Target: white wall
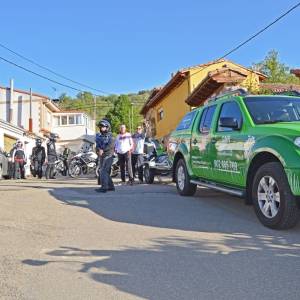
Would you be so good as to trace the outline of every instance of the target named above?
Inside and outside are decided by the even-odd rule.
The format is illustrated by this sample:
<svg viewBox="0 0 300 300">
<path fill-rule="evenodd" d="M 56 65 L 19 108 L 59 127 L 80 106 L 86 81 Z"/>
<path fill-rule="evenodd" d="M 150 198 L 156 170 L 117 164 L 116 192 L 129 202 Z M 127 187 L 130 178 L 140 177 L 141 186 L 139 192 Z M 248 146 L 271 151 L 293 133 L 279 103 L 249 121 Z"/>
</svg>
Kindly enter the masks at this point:
<svg viewBox="0 0 300 300">
<path fill-rule="evenodd" d="M 59 135 L 59 139 L 66 140 L 70 140 L 79 138 L 85 135 L 93 135 L 96 133 L 95 132 L 87 128 L 83 125 L 68 125 L 64 126 L 60 126 L 52 127 L 52 131 L 58 134 Z"/>
<path fill-rule="evenodd" d="M 12 104 L 12 114 L 13 118 L 11 123 L 16 126 L 29 130 L 29 122 L 30 110 L 29 95 L 21 93 L 14 91 L 14 100 Z M 9 122 L 9 116 L 10 90 L 6 89 L 0 88 L 0 119 Z M 33 133 L 39 134 L 41 128 L 40 119 L 41 114 L 40 113 L 41 102 L 43 98 L 35 96 L 33 96 L 32 108 L 33 128 Z"/>
</svg>

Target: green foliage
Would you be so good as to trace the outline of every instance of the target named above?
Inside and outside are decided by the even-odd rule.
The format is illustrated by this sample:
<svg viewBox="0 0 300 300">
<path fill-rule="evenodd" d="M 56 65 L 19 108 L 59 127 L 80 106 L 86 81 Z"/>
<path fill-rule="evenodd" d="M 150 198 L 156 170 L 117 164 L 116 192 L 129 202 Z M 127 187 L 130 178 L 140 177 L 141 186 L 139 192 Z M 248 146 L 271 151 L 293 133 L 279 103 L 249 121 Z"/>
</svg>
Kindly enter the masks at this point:
<svg viewBox="0 0 300 300">
<path fill-rule="evenodd" d="M 106 118 L 110 120 L 112 127 L 113 134 L 114 133 L 118 133 L 120 125 L 125 124 L 128 129 L 132 131 L 142 122 L 142 118 L 140 114 L 139 113 L 140 107 L 133 102 L 131 102 L 131 100 L 128 95 L 120 95 L 114 102 L 113 108 L 111 108 L 108 112 L 106 116 Z"/>
<path fill-rule="evenodd" d="M 138 114 L 141 108 L 150 95 L 150 92 L 144 90 L 137 93 L 132 93 L 125 95 L 120 95 L 98 96 L 94 97 L 91 93 L 87 92 L 79 93 L 73 98 L 63 93 L 59 98 L 59 107 L 66 110 L 73 110 L 84 111 L 92 117 L 94 117 L 94 112 L 96 112 L 96 122 L 105 117 L 109 118 L 112 123 L 114 133 L 118 133 L 119 125 L 125 123 L 129 129 L 133 125 L 133 129 L 142 122 L 142 117 Z M 133 112 L 133 122 L 131 120 Z"/>
<path fill-rule="evenodd" d="M 283 63 L 279 61 L 279 56 L 277 51 L 273 50 L 268 53 L 266 57 L 262 62 L 255 64 L 254 65 L 254 69 L 258 70 L 259 71 L 268 76 L 268 78 L 263 82 L 266 83 L 273 83 L 294 84 L 300 84 L 300 80 L 295 76 L 292 74 L 290 74 L 290 68 L 286 65 Z"/>
</svg>

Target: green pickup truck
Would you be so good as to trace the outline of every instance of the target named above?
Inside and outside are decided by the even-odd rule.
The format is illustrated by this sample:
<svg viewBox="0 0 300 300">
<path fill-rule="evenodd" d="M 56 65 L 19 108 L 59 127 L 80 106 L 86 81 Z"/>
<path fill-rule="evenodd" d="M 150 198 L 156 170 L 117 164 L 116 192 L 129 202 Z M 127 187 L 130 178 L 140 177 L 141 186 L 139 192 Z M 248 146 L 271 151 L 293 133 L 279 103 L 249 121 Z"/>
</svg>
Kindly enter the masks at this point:
<svg viewBox="0 0 300 300">
<path fill-rule="evenodd" d="M 275 229 L 286 229 L 295 226 L 299 219 L 300 211 L 299 201 L 300 197 L 300 97 L 277 95 L 248 95 L 241 89 L 212 100 L 206 105 L 189 112 L 183 119 L 170 137 L 168 147 L 168 154 L 173 163 L 173 179 L 176 183 L 177 189 L 180 194 L 186 196 L 194 195 L 198 185 L 229 193 L 229 194 L 245 198 L 246 204 L 253 204 L 257 216 L 263 225 Z"/>
</svg>

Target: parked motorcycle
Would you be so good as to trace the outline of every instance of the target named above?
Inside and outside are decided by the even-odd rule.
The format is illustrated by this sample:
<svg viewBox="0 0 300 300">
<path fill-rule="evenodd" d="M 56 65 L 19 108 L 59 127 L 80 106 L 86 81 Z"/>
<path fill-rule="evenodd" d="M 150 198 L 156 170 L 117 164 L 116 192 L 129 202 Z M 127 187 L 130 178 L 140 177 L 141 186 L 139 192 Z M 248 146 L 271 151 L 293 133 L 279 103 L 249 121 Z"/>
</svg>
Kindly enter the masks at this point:
<svg viewBox="0 0 300 300">
<path fill-rule="evenodd" d="M 82 174 L 86 175 L 87 174 L 93 172 L 95 172 L 97 167 L 98 161 L 98 157 L 96 153 L 90 150 L 86 152 L 82 151 L 79 152 L 79 153 L 72 157 L 69 163 L 69 175 L 73 178 L 79 177 Z"/>
<path fill-rule="evenodd" d="M 63 155 L 59 155 L 57 160 L 55 162 L 55 167 L 54 176 L 58 173 L 64 176 L 68 175 L 67 174 L 67 172 L 66 167 L 64 162 L 65 158 L 64 159 Z"/>
<path fill-rule="evenodd" d="M 54 164 L 56 164 L 55 165 L 52 176 L 56 176 L 58 174 L 65 176 L 67 175 L 67 171 L 65 166 L 64 161 L 65 158 L 61 155 L 59 155 L 57 159 Z M 37 171 L 35 167 L 35 162 L 33 157 L 31 155 L 30 157 L 30 171 L 33 177 L 36 177 L 37 175 Z M 45 171 L 43 166 L 43 172 Z M 48 174 L 48 178 L 50 175 L 51 174 Z"/>
<path fill-rule="evenodd" d="M 151 185 L 154 181 L 155 176 L 166 176 L 170 174 L 172 169 L 172 163 L 168 157 L 169 156 L 165 153 L 159 155 L 158 156 L 156 151 L 155 150 L 152 154 L 148 155 L 145 156 L 144 161 L 144 178 L 146 183 Z"/>
</svg>

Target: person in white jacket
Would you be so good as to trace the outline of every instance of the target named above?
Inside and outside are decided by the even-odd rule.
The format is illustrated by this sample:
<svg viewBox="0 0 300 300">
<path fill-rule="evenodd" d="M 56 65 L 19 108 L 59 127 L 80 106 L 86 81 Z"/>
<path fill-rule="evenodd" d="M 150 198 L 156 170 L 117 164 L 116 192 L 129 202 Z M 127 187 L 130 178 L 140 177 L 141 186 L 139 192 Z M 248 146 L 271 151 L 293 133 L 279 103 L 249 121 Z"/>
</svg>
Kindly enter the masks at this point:
<svg viewBox="0 0 300 300">
<path fill-rule="evenodd" d="M 127 132 L 126 127 L 125 125 L 121 125 L 120 128 L 120 132 L 116 138 L 115 143 L 115 152 L 117 153 L 119 161 L 121 174 L 121 178 L 122 182 L 126 183 L 126 174 L 125 170 L 127 169 L 129 180 L 130 185 L 134 184 L 133 183 L 133 174 L 132 169 L 131 154 L 134 146 L 131 134 Z"/>
</svg>

